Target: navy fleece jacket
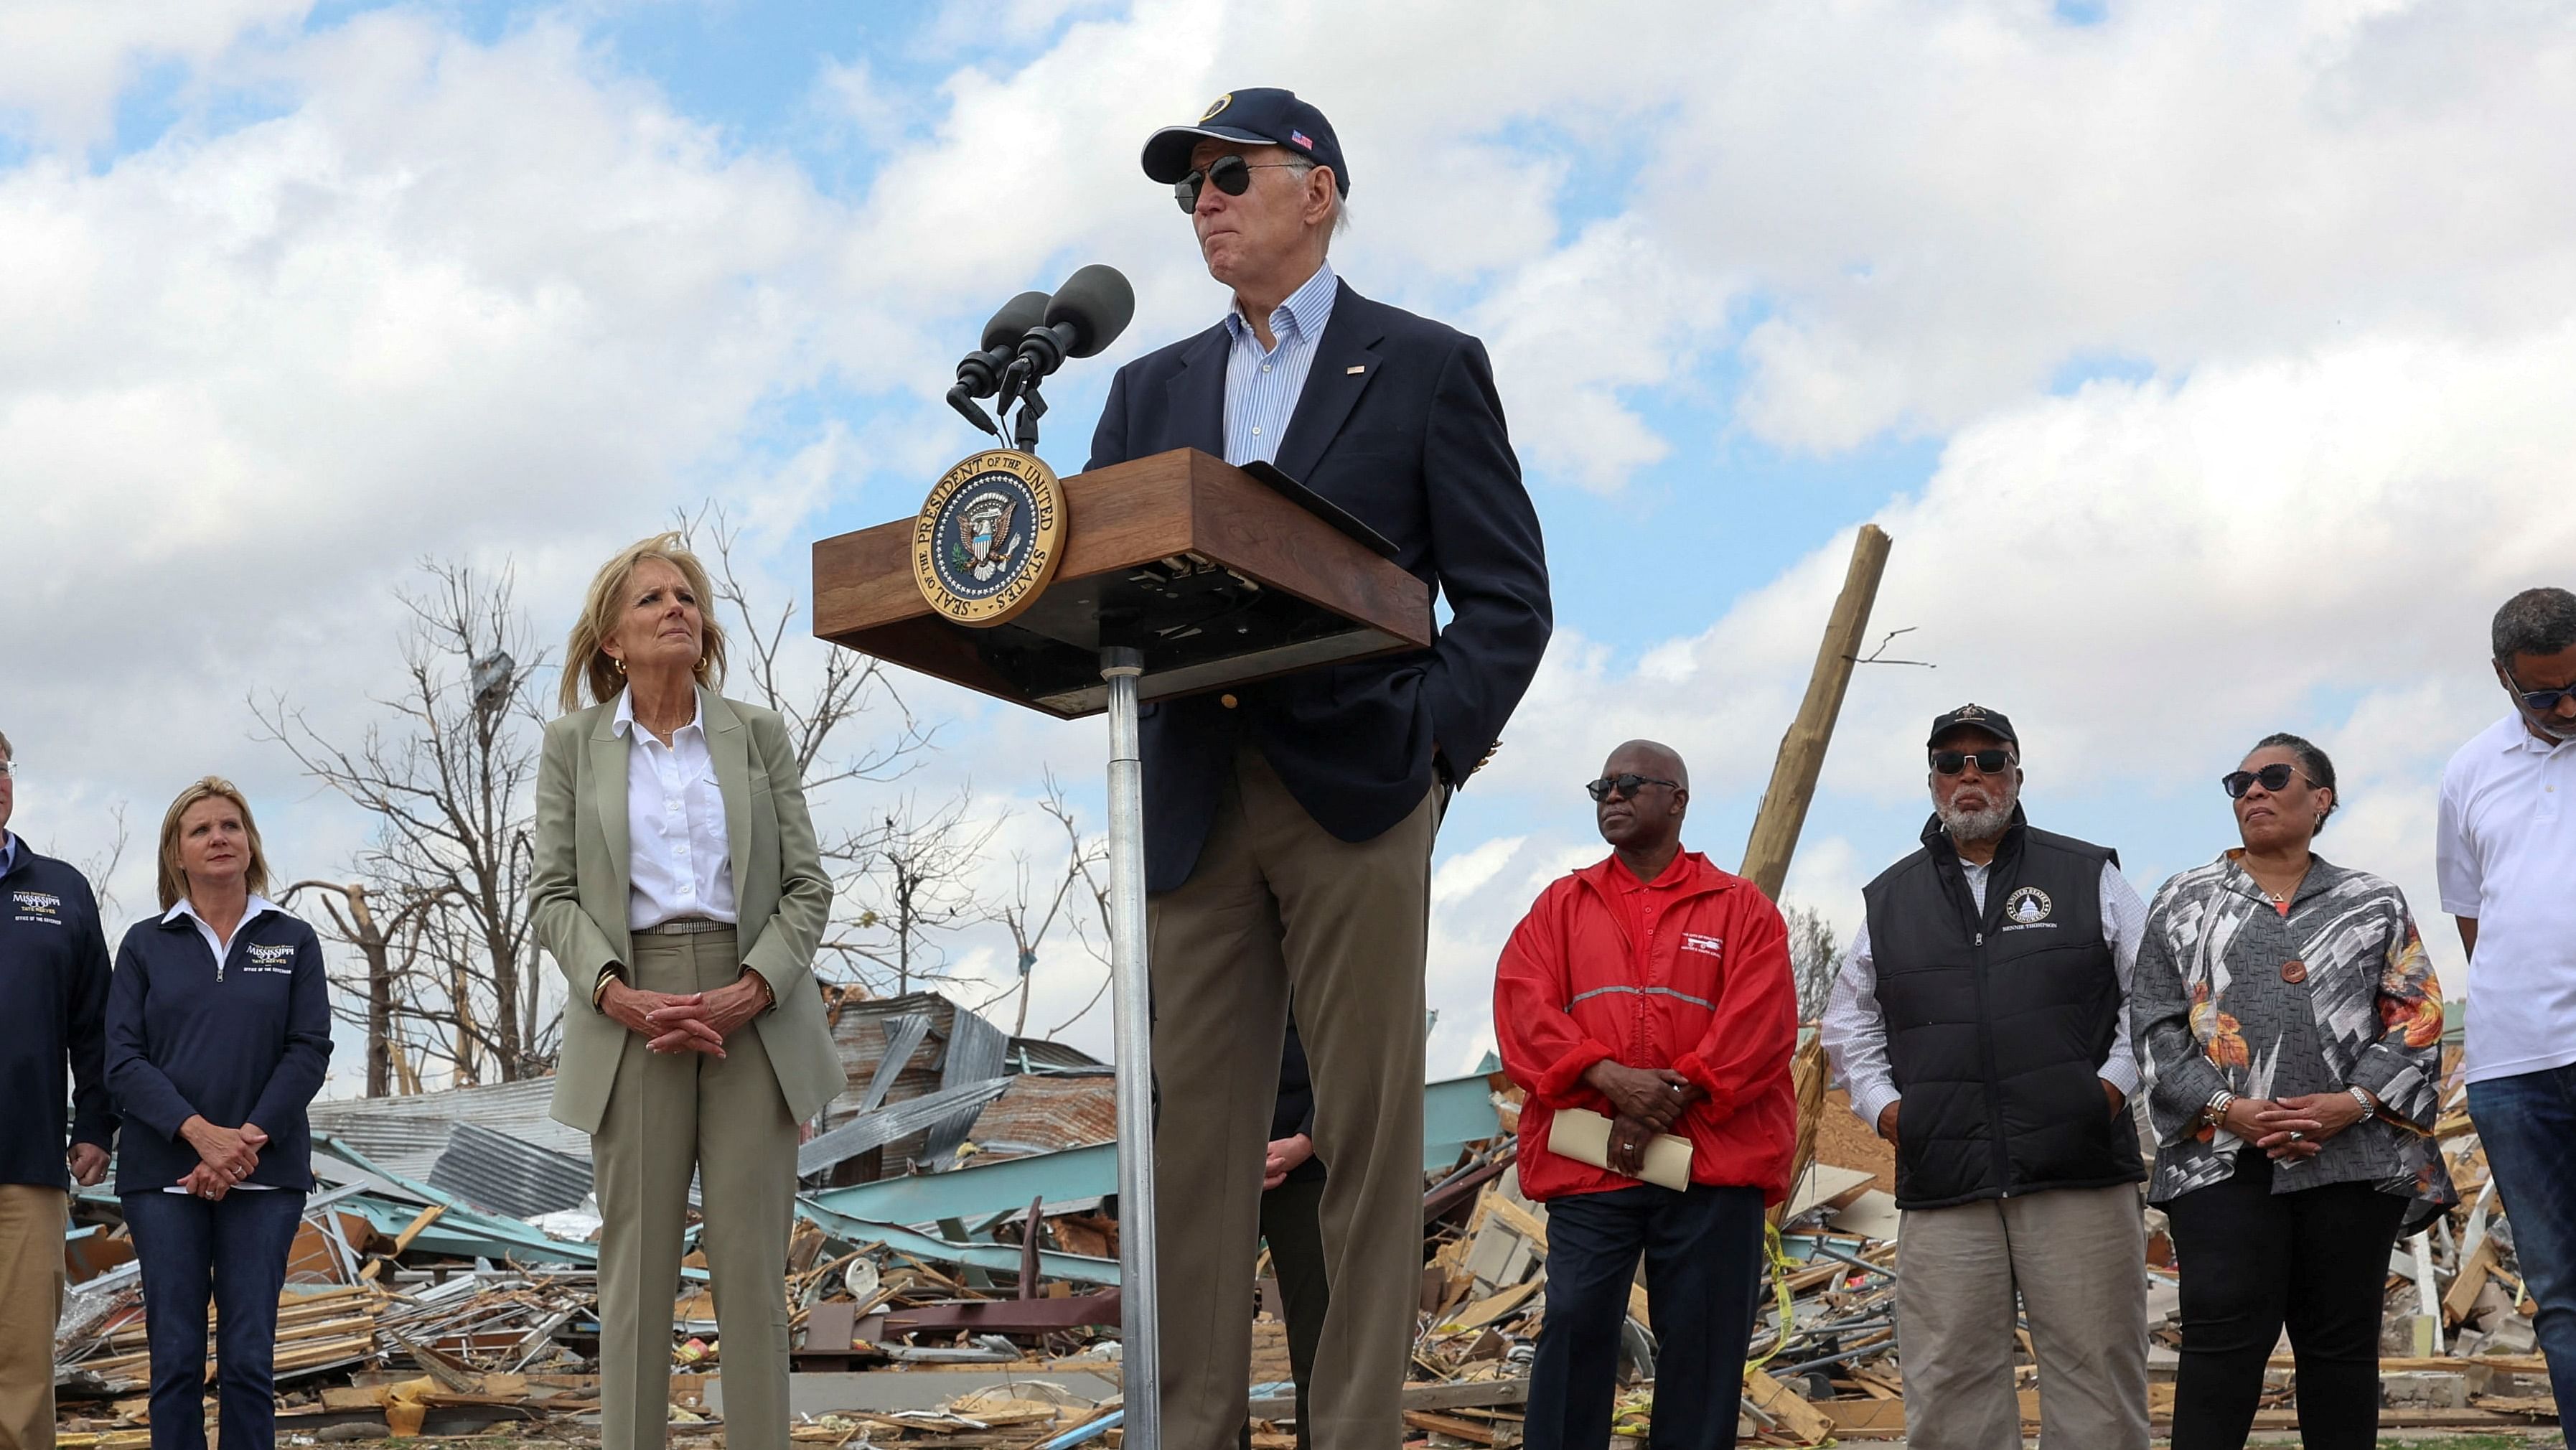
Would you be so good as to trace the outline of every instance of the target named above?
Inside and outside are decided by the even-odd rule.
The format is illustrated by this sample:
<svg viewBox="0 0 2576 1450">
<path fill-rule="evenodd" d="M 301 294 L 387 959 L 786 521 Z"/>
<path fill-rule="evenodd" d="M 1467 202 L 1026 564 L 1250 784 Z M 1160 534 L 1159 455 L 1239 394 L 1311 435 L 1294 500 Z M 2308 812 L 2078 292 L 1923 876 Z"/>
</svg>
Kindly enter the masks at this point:
<svg viewBox="0 0 2576 1450">
<path fill-rule="evenodd" d="M 0 1182 L 66 1188 L 66 1062 L 70 1069 L 70 1139 L 107 1148 L 113 1144 L 118 1122 L 103 1078 L 103 1014 L 110 980 L 100 915 L 89 884 L 76 868 L 34 852 L 18 838 L 12 862 L 0 878 L 0 984 L 7 984 L 9 1008 L 0 1028 L 0 1164 Z"/>
<path fill-rule="evenodd" d="M 108 1080 L 125 1121 L 115 1187 L 120 1194 L 173 1187 L 201 1161 L 178 1129 L 192 1115 L 229 1129 L 253 1122 L 271 1136 L 248 1182 L 302 1192 L 313 1188 L 306 1107 L 320 1088 L 332 1046 L 326 979 L 319 940 L 309 924 L 273 908 L 239 926 L 222 963 L 191 919 L 149 920 L 130 928 L 119 949 L 106 1016 Z"/>
</svg>

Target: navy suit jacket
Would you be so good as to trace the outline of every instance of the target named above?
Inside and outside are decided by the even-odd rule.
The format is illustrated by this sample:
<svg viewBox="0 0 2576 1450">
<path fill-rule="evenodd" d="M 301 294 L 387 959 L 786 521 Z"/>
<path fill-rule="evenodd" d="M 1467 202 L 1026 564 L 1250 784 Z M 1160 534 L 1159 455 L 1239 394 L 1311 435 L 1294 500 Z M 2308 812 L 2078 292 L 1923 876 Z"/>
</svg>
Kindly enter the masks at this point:
<svg viewBox="0 0 2576 1450">
<path fill-rule="evenodd" d="M 1161 892 L 1183 885 L 1196 864 L 1238 743 L 1248 736 L 1310 816 L 1340 840 L 1369 840 L 1407 817 L 1437 781 L 1460 782 L 1486 758 L 1536 670 L 1553 625 L 1542 542 L 1481 342 L 1441 324 L 1362 297 L 1343 281 L 1275 462 L 1282 471 L 1366 522 L 1398 548 L 1397 561 L 1444 596 L 1452 618 L 1431 648 L 1327 667 L 1236 688 L 1236 710 L 1211 693 L 1145 705 L 1141 721 L 1148 890 Z M 1221 324 L 1127 364 L 1114 376 L 1087 467 L 1098 468 L 1186 446 L 1223 457 L 1228 330 Z"/>
</svg>

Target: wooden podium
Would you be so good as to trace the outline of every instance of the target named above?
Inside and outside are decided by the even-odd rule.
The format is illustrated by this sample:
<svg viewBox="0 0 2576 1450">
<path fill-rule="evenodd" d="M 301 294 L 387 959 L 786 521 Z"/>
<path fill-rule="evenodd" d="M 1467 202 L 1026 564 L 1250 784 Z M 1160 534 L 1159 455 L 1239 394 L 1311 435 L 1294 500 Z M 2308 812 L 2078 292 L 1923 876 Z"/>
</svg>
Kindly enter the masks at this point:
<svg viewBox="0 0 2576 1450">
<path fill-rule="evenodd" d="M 823 639 L 1003 700 L 1069 719 L 1106 711 L 1110 718 L 1109 790 L 1113 1007 L 1115 1017 L 1126 1445 L 1159 1450 L 1159 1359 L 1141 778 L 1137 709 L 1140 701 L 1198 693 L 1384 653 L 1429 647 L 1435 635 L 1428 586 L 1394 562 L 1368 529 L 1274 472 L 1246 472 L 1198 450 L 1176 450 L 1062 480 L 1066 530 L 1054 579 L 1034 601 L 1002 623 L 972 628 L 933 610 L 912 563 L 925 526 L 910 518 L 816 542 L 813 555 L 815 633 Z"/>
</svg>

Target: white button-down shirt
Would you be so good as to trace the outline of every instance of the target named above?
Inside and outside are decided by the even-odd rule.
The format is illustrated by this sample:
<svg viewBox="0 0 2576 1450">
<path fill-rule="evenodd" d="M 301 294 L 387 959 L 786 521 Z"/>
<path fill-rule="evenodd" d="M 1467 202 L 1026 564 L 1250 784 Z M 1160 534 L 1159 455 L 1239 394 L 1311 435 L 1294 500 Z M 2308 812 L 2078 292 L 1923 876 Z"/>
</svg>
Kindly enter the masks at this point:
<svg viewBox="0 0 2576 1450">
<path fill-rule="evenodd" d="M 2576 812 L 2565 807 L 2576 786 L 2576 741 L 2552 745 L 2533 736 L 2518 714 L 2509 714 L 2462 747 L 2445 768 L 2438 813 L 2437 876 L 2443 910 L 2479 923 L 2468 978 L 2464 1062 L 2466 1080 L 2477 1081 L 2544 1071 L 2576 1063 Z"/>
<path fill-rule="evenodd" d="M 611 729 L 628 738 L 628 803 L 630 858 L 629 927 L 637 931 L 685 916 L 730 923 L 738 921 L 724 806 L 700 712 L 675 733 L 667 746 L 634 720 L 631 690 L 620 693 Z"/>
<path fill-rule="evenodd" d="M 1268 322 L 1275 344 L 1267 352 L 1238 307 L 1227 312 L 1225 322 L 1232 340 L 1228 358 L 1224 425 L 1226 461 L 1238 467 L 1255 460 L 1273 463 L 1303 390 L 1318 344 L 1329 321 L 1337 295 L 1338 279 L 1328 262 L 1273 311 Z"/>
<path fill-rule="evenodd" d="M 1887 1050 L 1887 1032 L 1883 1011 L 1875 994 L 1876 976 L 1866 922 L 1857 930 L 1820 1022 L 1819 1035 L 1857 1116 L 1874 1131 L 1884 1107 L 1900 1099 Z M 2141 1083 L 2128 1028 L 2128 1002 L 2148 908 L 2123 873 L 2106 863 L 2101 874 L 2099 901 L 2105 944 L 2112 946 L 2120 999 L 2118 1030 L 2097 1076 L 2120 1091 L 2124 1101 L 2136 1098 Z M 1979 912 L 1983 913 L 1991 863 L 1959 862 Z"/>
</svg>

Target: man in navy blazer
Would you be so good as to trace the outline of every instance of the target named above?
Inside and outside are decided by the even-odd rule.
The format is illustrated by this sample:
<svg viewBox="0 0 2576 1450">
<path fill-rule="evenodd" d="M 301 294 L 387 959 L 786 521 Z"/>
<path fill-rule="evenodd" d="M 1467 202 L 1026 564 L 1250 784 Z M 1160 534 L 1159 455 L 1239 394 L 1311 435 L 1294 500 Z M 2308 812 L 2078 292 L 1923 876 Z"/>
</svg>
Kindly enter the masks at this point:
<svg viewBox="0 0 2576 1450">
<path fill-rule="evenodd" d="M 1432 838 L 1448 795 L 1488 758 L 1538 665 L 1552 626 L 1543 547 L 1481 343 L 1446 326 L 1363 297 L 1335 276 L 1326 258 L 1351 177 L 1323 113 L 1283 89 L 1222 96 L 1196 124 L 1156 131 L 1143 152 L 1148 177 L 1173 185 L 1212 276 L 1234 293 L 1219 325 L 1125 365 L 1116 375 L 1094 440 L 1090 468 L 1192 446 L 1239 464 L 1265 460 L 1370 525 L 1398 548 L 1398 561 L 1445 597 L 1451 619 L 1430 648 L 1145 706 L 1142 738 L 1160 1146 L 1164 1434 L 1173 1450 L 1234 1445 L 1246 1415 L 1250 1324 L 1245 1269 L 1256 1242 L 1263 1156 L 1291 988 L 1316 1085 L 1315 1153 L 1333 1165 L 1321 1207 L 1332 1297 L 1315 1369 L 1308 1440 L 1321 1450 L 1396 1444 L 1419 1285 L 1425 946 Z"/>
</svg>

